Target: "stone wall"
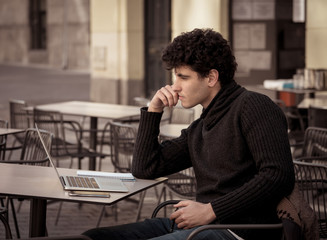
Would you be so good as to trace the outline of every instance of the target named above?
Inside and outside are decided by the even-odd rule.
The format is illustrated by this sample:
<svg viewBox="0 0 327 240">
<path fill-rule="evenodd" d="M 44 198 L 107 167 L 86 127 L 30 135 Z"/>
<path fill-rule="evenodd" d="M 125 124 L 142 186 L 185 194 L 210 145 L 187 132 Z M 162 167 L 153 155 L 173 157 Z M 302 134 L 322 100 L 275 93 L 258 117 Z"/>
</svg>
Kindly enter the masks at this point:
<svg viewBox="0 0 327 240">
<path fill-rule="evenodd" d="M 0 2 L 0 62 L 5 63 L 34 64 L 40 64 L 52 67 L 58 68 L 79 69 L 88 70 L 90 63 L 90 21 L 89 0 L 72 0 L 68 1 L 62 0 L 46 0 L 46 9 L 47 21 L 46 25 L 47 37 L 46 49 L 36 50 L 30 50 L 29 0 L 4 0 Z"/>
</svg>

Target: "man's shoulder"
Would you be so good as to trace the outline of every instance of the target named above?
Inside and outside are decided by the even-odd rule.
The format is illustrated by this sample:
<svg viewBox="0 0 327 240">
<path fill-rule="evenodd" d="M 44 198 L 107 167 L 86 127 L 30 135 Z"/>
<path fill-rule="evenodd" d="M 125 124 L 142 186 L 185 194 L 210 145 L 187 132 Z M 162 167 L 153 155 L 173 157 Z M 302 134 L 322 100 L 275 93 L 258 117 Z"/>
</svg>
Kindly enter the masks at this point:
<svg viewBox="0 0 327 240">
<path fill-rule="evenodd" d="M 265 101 L 272 102 L 272 100 L 266 95 L 258 92 L 247 90 L 245 90 L 241 95 L 242 100 L 246 99 L 253 100 Z"/>
</svg>

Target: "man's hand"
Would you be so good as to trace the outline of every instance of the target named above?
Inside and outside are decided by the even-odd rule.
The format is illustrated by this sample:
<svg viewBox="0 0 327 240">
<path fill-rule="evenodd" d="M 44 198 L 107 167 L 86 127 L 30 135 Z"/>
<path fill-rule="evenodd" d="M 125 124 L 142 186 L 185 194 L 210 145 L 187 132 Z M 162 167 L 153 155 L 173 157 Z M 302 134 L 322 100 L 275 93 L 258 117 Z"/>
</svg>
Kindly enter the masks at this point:
<svg viewBox="0 0 327 240">
<path fill-rule="evenodd" d="M 169 85 L 165 85 L 167 86 L 163 87 L 157 91 L 155 95 L 152 99 L 149 105 L 148 110 L 150 112 L 162 112 L 165 106 L 166 107 L 171 107 L 176 105 L 178 101 L 178 95 L 177 93 L 173 91 L 172 87 Z"/>
<path fill-rule="evenodd" d="M 175 219 L 175 222 L 179 228 L 184 229 L 189 229 L 194 227 L 211 223 L 216 217 L 214 212 L 210 203 L 206 204 L 201 203 L 189 200 L 185 200 L 187 201 L 181 201 L 177 204 L 173 206 L 180 209 L 171 214 L 170 218 L 171 220 Z"/>
</svg>

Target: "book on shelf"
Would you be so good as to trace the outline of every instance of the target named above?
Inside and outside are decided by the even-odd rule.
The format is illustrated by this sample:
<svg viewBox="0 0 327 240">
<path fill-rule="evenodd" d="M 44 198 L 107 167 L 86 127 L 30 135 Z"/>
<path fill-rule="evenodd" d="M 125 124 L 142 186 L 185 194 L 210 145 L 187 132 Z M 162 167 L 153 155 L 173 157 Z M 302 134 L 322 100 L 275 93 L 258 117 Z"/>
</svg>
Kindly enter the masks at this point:
<svg viewBox="0 0 327 240">
<path fill-rule="evenodd" d="M 96 177 L 100 177 L 113 178 L 120 179 L 123 181 L 134 181 L 136 180 L 134 176 L 130 173 L 121 173 L 98 171 L 92 171 L 82 170 L 78 170 L 77 173 L 78 176 L 85 176 Z"/>
</svg>

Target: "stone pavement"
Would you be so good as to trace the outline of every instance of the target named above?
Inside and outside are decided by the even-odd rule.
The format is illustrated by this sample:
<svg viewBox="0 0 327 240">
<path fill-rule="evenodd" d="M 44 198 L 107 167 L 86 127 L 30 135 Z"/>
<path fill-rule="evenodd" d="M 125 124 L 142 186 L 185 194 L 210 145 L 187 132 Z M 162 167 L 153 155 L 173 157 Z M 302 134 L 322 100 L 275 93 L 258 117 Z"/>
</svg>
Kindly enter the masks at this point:
<svg viewBox="0 0 327 240">
<path fill-rule="evenodd" d="M 14 65 L 0 65 L 0 119 L 5 119 L 9 121 L 9 99 L 19 99 L 24 100 L 31 105 L 61 101 L 76 100 L 89 100 L 90 84 L 90 77 L 88 73 L 67 71 L 37 67 L 26 67 Z M 79 234 L 88 229 L 96 227 L 103 205 L 85 204 L 81 206 L 75 203 L 64 202 L 62 208 L 59 220 L 57 225 L 55 224 L 57 213 L 59 206 L 59 202 L 48 204 L 47 215 L 47 226 L 48 234 L 52 236 L 59 235 Z M 106 207 L 106 215 L 102 219 L 100 226 L 106 226 L 134 222 L 136 217 L 137 205 L 129 201 L 122 201 L 117 204 L 118 208 L 118 219 L 116 220 L 113 214 L 111 207 Z M 17 213 L 21 237 L 28 237 L 29 208 L 29 200 L 24 200 L 18 213 Z M 142 213 L 142 219 L 151 216 L 152 211 L 157 204 L 157 200 L 154 189 L 149 189 L 147 192 Z M 112 170 L 110 159 L 105 159 L 103 163 L 103 170 Z M 12 231 L 16 239 L 15 229 L 10 215 Z M 3 238 L 3 231 L 1 223 L 0 226 L 0 239 Z M 88 161 L 84 160 L 83 169 Z M 16 201 L 14 206 L 18 207 L 19 203 Z M 157 186 L 159 191 L 161 186 Z M 66 162 L 68 167 L 69 161 Z"/>
</svg>

